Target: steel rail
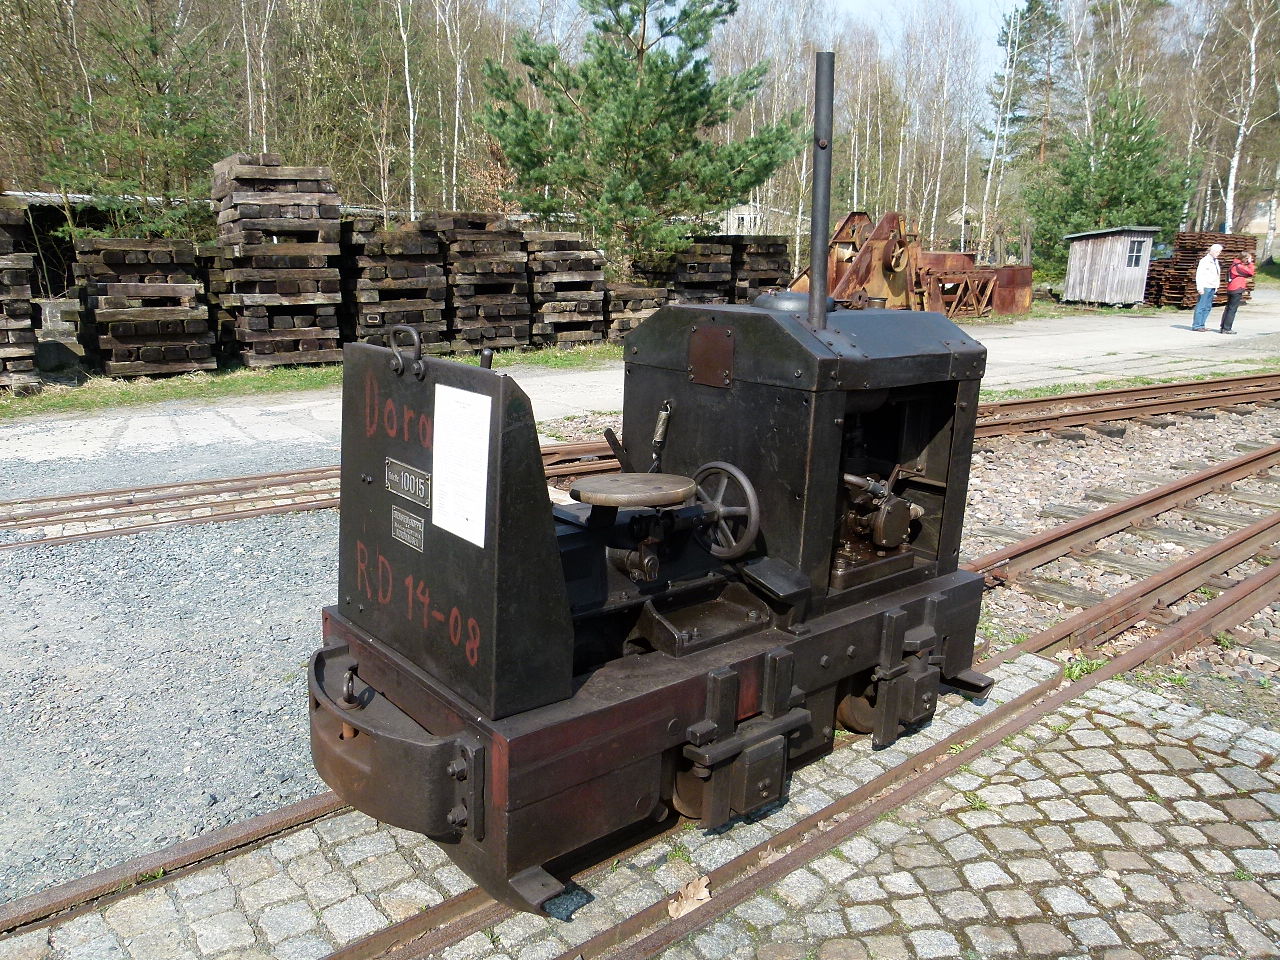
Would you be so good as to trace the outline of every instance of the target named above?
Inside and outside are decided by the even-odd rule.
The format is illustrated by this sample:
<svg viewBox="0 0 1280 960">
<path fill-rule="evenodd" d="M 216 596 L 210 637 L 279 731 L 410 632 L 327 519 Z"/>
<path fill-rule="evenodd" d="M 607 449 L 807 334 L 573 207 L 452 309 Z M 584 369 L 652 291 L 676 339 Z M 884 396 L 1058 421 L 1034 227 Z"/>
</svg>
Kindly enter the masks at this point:
<svg viewBox="0 0 1280 960">
<path fill-rule="evenodd" d="M 1238 480 L 1253 476 L 1280 463 L 1280 444 L 1240 456 L 1155 488 L 1125 501 L 1108 506 L 1042 532 L 966 563 L 962 568 L 987 576 L 989 583 L 1007 580 L 1123 530 L 1141 521 L 1178 508 L 1193 499 L 1226 487 Z"/>
<path fill-rule="evenodd" d="M 1165 657 L 1202 641 L 1219 629 L 1238 624 L 1270 604 L 1280 592 L 1280 564 L 1274 564 L 1227 591 L 1177 623 L 1081 679 L 1065 685 L 1026 710 L 1019 712 L 952 755 L 935 747 L 930 752 L 938 762 L 931 769 L 901 784 L 885 783 L 892 791 L 873 803 L 842 818 L 816 816 L 797 837 L 796 845 L 777 858 L 766 860 L 753 850 L 709 874 L 711 898 L 680 918 L 666 920 L 662 915 L 666 902 L 653 905 L 633 918 L 562 955 L 555 960 L 597 960 L 607 954 L 611 960 L 647 960 L 830 850 L 870 824 L 882 811 L 902 806 L 939 781 L 978 759 L 983 753 L 1100 684 L 1158 657 Z M 637 937 L 628 947 L 612 952 L 613 947 Z M 658 926 L 645 935 L 645 928 Z M 1041 687 L 1031 693 L 1046 693 Z"/>
<path fill-rule="evenodd" d="M 126 524 L 54 536 L 0 543 L 0 551 L 39 545 L 60 545 L 85 540 L 150 532 L 178 525 L 217 522 L 336 507 L 340 501 L 338 490 L 314 488 L 339 477 L 337 465 L 296 471 L 177 484 L 170 484 L 0 503 L 0 531 L 70 523 L 90 523 L 125 517 L 142 517 L 197 510 L 209 512 L 139 524 Z M 607 443 L 602 440 L 543 445 L 540 449 L 546 477 L 553 478 L 611 471 L 619 468 Z M 244 509 L 245 505 L 285 499 L 290 503 Z M 202 499 L 228 494 L 250 494 L 227 500 Z M 181 502 L 190 499 L 200 499 L 196 504 Z M 40 509 L 22 511 L 28 505 Z"/>
<path fill-rule="evenodd" d="M 93 539 L 127 536 L 169 529 L 173 527 L 198 523 L 212 523 L 254 518 L 284 513 L 301 512 L 338 507 L 339 496 L 335 492 L 316 499 L 287 504 L 205 516 L 176 518 L 148 523 L 34 539 L 0 542 L 0 552 L 38 546 L 56 546 Z"/>
<path fill-rule="evenodd" d="M 0 502 L 0 524 L 13 520 L 55 515 L 73 510 L 106 509 L 170 501 L 177 498 L 254 490 L 278 482 L 311 483 L 337 476 L 337 465 L 291 471 L 173 484 L 158 485 Z M 44 506 L 42 510 L 19 512 L 7 509 L 51 504 L 72 504 L 59 507 Z M 113 498 L 100 503 L 94 501 L 99 498 Z"/>
<path fill-rule="evenodd" d="M 316 796 L 293 803 L 240 823 L 221 828 L 202 835 L 29 895 L 0 906 L 0 933 L 6 934 L 20 927 L 30 927 L 46 922 L 72 909 L 122 896 L 136 885 L 156 879 L 159 874 L 168 875 L 231 855 L 248 846 L 259 844 L 283 832 L 314 821 L 345 808 L 345 804 L 330 790 Z"/>
<path fill-rule="evenodd" d="M 985 667 L 994 667 L 1024 653 L 1037 653 L 1069 643 L 1078 643 L 1091 650 L 1098 639 L 1112 636 L 1192 593 L 1209 579 L 1246 561 L 1280 541 L 1280 512 L 1276 512 L 1210 546 L 1201 549 L 1168 568 L 1123 590 L 1099 604 L 1085 609 L 1037 634 L 982 661 Z"/>
<path fill-rule="evenodd" d="M 1256 374 L 1198 380 L 1182 381 L 1061 394 L 1055 396 L 1011 399 L 980 404 L 978 408 L 979 418 L 1029 410 L 1038 410 L 1048 405 L 1098 402 L 1106 404 L 1116 401 L 1123 403 L 1128 401 L 1159 398 L 1172 395 L 1199 394 L 1207 395 L 1214 390 L 1224 391 L 1250 387 L 1280 387 L 1280 374 Z"/>
<path fill-rule="evenodd" d="M 325 478 L 260 487 L 247 487 L 236 490 L 229 488 L 217 493 L 200 493 L 181 499 L 157 497 L 145 504 L 107 507 L 89 507 L 72 509 L 64 512 L 51 511 L 43 516 L 35 515 L 12 519 L 0 518 L 0 530 L 28 529 L 33 527 L 108 521 L 134 516 L 152 516 L 172 512 L 210 510 L 225 506 L 291 498 L 298 499 L 313 497 L 316 493 L 332 491 L 336 475 L 332 478 Z M 209 499 L 228 492 L 245 493 L 231 500 Z"/>
<path fill-rule="evenodd" d="M 1280 399 L 1280 383 L 1273 386 L 1239 390 L 1127 401 L 1121 404 L 1064 410 L 1050 409 L 1054 404 L 1048 400 L 1042 401 L 1042 412 L 1034 412 L 988 420 L 979 419 L 974 433 L 977 438 L 1027 432 L 1178 412 Z"/>
</svg>

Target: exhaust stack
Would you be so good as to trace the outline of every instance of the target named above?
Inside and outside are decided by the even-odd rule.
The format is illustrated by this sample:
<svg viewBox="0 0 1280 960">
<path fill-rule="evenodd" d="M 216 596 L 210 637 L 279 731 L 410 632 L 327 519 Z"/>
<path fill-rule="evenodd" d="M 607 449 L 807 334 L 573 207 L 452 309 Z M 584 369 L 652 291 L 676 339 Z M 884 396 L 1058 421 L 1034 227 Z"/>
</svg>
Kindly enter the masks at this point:
<svg viewBox="0 0 1280 960">
<path fill-rule="evenodd" d="M 815 330 L 826 329 L 828 304 L 828 248 L 831 190 L 833 105 L 834 93 L 834 52 L 820 52 L 816 54 L 814 131 L 813 140 L 813 188 L 811 212 L 811 252 L 809 294 L 809 323 Z"/>
</svg>

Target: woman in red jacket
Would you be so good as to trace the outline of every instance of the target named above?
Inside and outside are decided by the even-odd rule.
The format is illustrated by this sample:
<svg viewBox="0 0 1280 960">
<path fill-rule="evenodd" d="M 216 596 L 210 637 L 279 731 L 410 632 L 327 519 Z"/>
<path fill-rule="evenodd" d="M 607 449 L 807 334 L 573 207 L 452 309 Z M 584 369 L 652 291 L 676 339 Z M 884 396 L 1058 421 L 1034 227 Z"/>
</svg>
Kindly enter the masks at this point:
<svg viewBox="0 0 1280 960">
<path fill-rule="evenodd" d="M 1228 301 L 1224 309 L 1219 332 L 1225 334 L 1236 334 L 1232 328 L 1236 312 L 1247 286 L 1248 281 L 1255 273 L 1254 257 L 1250 252 L 1235 258 L 1229 267 L 1227 291 Z"/>
</svg>

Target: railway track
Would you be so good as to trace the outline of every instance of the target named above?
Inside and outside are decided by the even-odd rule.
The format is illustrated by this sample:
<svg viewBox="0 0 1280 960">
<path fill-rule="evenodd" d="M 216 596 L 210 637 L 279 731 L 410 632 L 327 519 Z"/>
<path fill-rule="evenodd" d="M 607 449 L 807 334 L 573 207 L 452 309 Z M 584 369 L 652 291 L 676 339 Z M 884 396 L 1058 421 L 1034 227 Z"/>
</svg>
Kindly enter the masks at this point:
<svg viewBox="0 0 1280 960">
<path fill-rule="evenodd" d="M 1280 399 L 1280 374 L 1264 374 L 1169 383 L 1060 395 L 1051 397 L 1007 400 L 979 405 L 976 436 L 981 438 L 1079 426 L 1108 421 L 1133 419 Z"/>
<path fill-rule="evenodd" d="M 186 524 L 216 522 L 339 506 L 337 465 L 295 471 L 15 501 L 0 504 L 0 537 L 12 530 L 14 538 L 0 542 L 0 551 L 38 544 L 55 545 L 95 538 L 149 532 Z M 1247 376 L 1184 382 L 984 404 L 979 407 L 977 437 L 1007 435 L 1280 399 L 1279 374 Z M 547 480 L 619 469 L 615 457 L 604 439 L 544 445 L 541 449 Z"/>
<path fill-rule="evenodd" d="M 39 498 L 0 503 L 0 536 L 13 531 L 17 538 L 0 542 L 0 550 L 36 545 L 57 545 L 89 539 L 149 532 L 187 524 L 217 522 L 337 507 L 339 503 L 339 469 L 336 465 L 266 474 Z M 541 448 L 545 474 L 550 479 L 616 469 L 616 462 L 606 441 L 549 444 Z"/>
<path fill-rule="evenodd" d="M 556 960 L 650 957 L 847 839 L 878 816 L 911 801 L 1000 742 L 1019 733 L 1104 680 L 1167 657 L 1240 624 L 1280 597 L 1280 564 L 1267 563 L 1246 577 L 1223 576 L 1252 558 L 1263 557 L 1280 542 L 1280 504 L 1277 510 L 1225 531 L 1222 537 L 1178 562 L 987 659 L 982 668 L 1007 677 L 1008 669 L 1039 663 L 1036 683 L 983 715 L 866 781 L 829 804 L 750 845 L 705 874 L 713 896 L 682 917 L 669 916 L 672 891 L 579 942 Z M 1064 558 L 1097 559 L 1099 541 L 1177 510 L 1201 510 L 1194 501 L 1240 479 L 1263 476 L 1280 463 L 1279 444 L 1216 464 L 983 556 L 968 565 L 995 585 L 1028 584 L 1039 568 Z M 340 802 L 331 793 L 16 903 L 0 910 L 0 930 L 24 930 L 93 908 L 96 902 L 128 896 L 121 886 L 157 884 L 156 873 L 191 873 L 259 847 L 343 808 Z M 509 918 L 512 913 L 473 888 L 340 948 L 336 960 L 409 959 L 436 954 Z M 678 823 L 602 855 L 601 848 L 559 868 L 585 890 L 601 889 L 612 866 L 672 838 L 687 827 Z M 1060 665 L 1024 655 L 1050 653 L 1065 646 L 1087 645 L 1107 659 L 1100 669 L 1065 684 Z M 1146 630 L 1124 651 L 1106 645 L 1142 620 L 1164 621 L 1158 631 Z M 1174 617 L 1173 606 L 1189 597 L 1203 600 L 1202 586 L 1216 582 L 1218 595 Z"/>
</svg>

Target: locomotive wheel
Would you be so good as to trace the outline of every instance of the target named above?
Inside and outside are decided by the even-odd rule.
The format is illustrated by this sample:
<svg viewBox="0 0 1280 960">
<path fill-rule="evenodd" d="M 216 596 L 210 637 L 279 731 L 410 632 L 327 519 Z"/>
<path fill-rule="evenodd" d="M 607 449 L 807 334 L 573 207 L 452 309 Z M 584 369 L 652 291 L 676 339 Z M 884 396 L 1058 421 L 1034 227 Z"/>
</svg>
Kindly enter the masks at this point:
<svg viewBox="0 0 1280 960">
<path fill-rule="evenodd" d="M 720 559 L 731 560 L 742 556 L 751 550 L 759 534 L 760 509 L 756 492 L 750 481 L 740 469 L 726 462 L 717 461 L 704 464 L 693 476 L 696 487 L 696 501 L 713 520 L 712 524 L 699 530 L 695 537 L 714 556 Z"/>
<path fill-rule="evenodd" d="M 869 734 L 873 730 L 875 707 L 875 699 L 869 692 L 861 695 L 848 694 L 844 697 L 837 708 L 837 719 L 842 727 L 851 732 L 862 734 Z"/>
<path fill-rule="evenodd" d="M 692 770 L 681 770 L 676 773 L 675 777 L 672 800 L 672 806 L 682 815 L 690 819 L 701 819 L 702 815 L 705 781 L 694 776 Z"/>
</svg>

